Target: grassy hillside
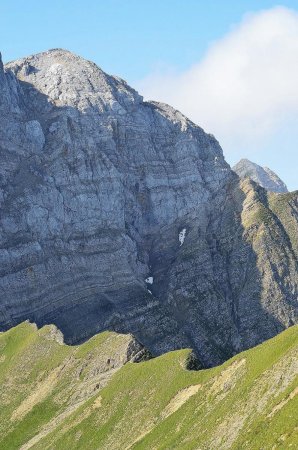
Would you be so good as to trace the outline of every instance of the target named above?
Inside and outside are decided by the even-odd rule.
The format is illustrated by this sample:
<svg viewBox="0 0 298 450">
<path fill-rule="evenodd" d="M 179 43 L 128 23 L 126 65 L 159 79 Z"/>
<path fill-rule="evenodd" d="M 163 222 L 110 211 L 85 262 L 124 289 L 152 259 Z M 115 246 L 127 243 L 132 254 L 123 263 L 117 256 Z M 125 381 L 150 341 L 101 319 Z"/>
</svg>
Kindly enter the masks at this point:
<svg viewBox="0 0 298 450">
<path fill-rule="evenodd" d="M 190 350 L 175 351 L 142 363 L 126 363 L 131 343 L 131 336 L 103 333 L 79 346 L 70 347 L 61 343 L 61 337 L 55 328 L 48 326 L 39 330 L 33 325 L 25 323 L 0 335 L 0 449 L 7 449 L 148 449 L 281 449 L 298 448 L 298 379 L 298 327 L 293 327 L 274 338 L 255 348 L 238 355 L 221 366 L 197 372 L 185 369 Z"/>
</svg>

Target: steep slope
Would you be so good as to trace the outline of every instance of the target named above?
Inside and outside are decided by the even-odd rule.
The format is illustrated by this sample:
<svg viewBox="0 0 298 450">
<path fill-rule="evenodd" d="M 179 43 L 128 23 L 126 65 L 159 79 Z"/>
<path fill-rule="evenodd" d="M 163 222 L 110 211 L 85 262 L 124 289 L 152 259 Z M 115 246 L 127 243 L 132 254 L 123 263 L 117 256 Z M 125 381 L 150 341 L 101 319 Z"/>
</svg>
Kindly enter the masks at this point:
<svg viewBox="0 0 298 450">
<path fill-rule="evenodd" d="M 98 335 L 79 347 L 67 346 L 63 343 L 63 335 L 54 325 L 48 325 L 38 330 L 35 324 L 24 323 L 0 335 L 0 375 L 1 387 L 0 391 L 1 401 L 1 448 L 18 448 L 21 442 L 35 430 L 52 419 L 53 423 L 48 425 L 55 428 L 73 412 L 107 384 L 111 377 L 127 362 L 144 360 L 149 357 L 148 352 L 130 335 L 122 335 L 108 332 Z"/>
<path fill-rule="evenodd" d="M 186 369 L 190 353 L 189 349 L 176 351 L 139 364 L 125 363 L 130 359 L 127 355 L 131 337 L 112 333 L 104 333 L 77 347 L 68 347 L 55 339 L 54 328 L 48 327 L 38 330 L 28 322 L 0 335 L 1 380 L 0 387 L 1 408 L 0 413 L 0 446 L 6 450 L 51 449 L 152 449 L 248 449 L 297 448 L 298 442 L 297 402 L 298 396 L 298 330 L 296 326 L 255 348 L 238 355 L 221 366 L 197 372 Z"/>
<path fill-rule="evenodd" d="M 266 167 L 262 167 L 252 162 L 247 159 L 241 159 L 233 168 L 240 178 L 250 178 L 264 188 L 269 191 L 279 193 L 284 193 L 288 192 L 287 186 L 285 184 L 272 170 Z"/>
<path fill-rule="evenodd" d="M 240 187 L 238 178 L 225 162 L 218 142 L 178 112 L 164 104 L 146 102 L 122 80 L 106 74 L 94 64 L 63 50 L 56 49 L 20 60 L 0 67 L 0 205 L 1 209 L 0 226 L 0 328 L 6 329 L 26 319 L 42 324 L 53 323 L 61 329 L 67 343 L 77 343 L 102 330 L 131 333 L 154 354 L 185 347 L 194 348 L 203 365 L 210 366 L 220 363 L 240 351 L 267 339 L 297 321 L 297 248 L 295 244 L 298 227 L 297 193 L 276 201 L 279 206 L 275 211 L 266 192 L 252 182 Z M 258 210 L 265 211 L 270 220 L 261 222 Z"/>
</svg>

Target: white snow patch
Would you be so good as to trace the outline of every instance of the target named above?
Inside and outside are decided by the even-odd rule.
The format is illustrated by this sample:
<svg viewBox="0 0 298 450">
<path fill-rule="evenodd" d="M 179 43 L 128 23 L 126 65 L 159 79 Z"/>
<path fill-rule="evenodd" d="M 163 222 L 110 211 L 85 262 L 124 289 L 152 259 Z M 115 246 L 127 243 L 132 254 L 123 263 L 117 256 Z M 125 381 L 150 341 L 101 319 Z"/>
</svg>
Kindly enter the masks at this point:
<svg viewBox="0 0 298 450">
<path fill-rule="evenodd" d="M 152 276 L 148 276 L 150 277 L 146 278 L 145 282 L 149 284 L 153 284 L 153 277 Z"/>
<path fill-rule="evenodd" d="M 183 228 L 185 229 L 181 229 L 183 230 L 179 232 L 179 238 L 180 246 L 182 246 L 184 242 L 186 234 L 186 228 Z"/>
</svg>

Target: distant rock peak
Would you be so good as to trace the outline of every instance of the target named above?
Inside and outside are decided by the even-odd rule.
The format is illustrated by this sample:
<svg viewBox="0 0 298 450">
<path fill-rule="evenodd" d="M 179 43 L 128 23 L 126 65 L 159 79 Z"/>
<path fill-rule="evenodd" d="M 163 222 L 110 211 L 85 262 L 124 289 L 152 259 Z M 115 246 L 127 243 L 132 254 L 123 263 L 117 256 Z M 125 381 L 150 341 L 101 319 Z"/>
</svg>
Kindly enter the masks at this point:
<svg viewBox="0 0 298 450">
<path fill-rule="evenodd" d="M 234 172 L 236 172 L 240 178 L 250 178 L 264 188 L 269 191 L 279 193 L 284 193 L 288 192 L 286 184 L 279 178 L 277 174 L 267 167 L 263 167 L 256 164 L 247 159 L 241 159 L 233 168 Z"/>
</svg>

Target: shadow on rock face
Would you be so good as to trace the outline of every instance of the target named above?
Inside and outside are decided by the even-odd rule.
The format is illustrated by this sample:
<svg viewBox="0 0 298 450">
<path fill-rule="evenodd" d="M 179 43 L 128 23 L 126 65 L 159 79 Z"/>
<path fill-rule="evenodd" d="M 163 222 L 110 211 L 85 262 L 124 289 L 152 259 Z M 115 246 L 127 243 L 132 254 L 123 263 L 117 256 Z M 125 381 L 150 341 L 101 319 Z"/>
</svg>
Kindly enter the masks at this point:
<svg viewBox="0 0 298 450">
<path fill-rule="evenodd" d="M 31 82 L 14 79 L 8 72 L 5 92 L 12 92 L 17 101 L 13 110 L 2 111 L 0 142 L 1 162 L 1 287 L 0 316 L 1 330 L 28 319 L 40 325 L 53 323 L 61 330 L 67 343 L 78 343 L 103 330 L 131 333 L 155 355 L 183 347 L 193 348 L 201 364 L 206 367 L 218 364 L 238 352 L 273 336 L 287 326 L 294 309 L 281 286 L 282 276 L 266 267 L 260 267 L 261 258 L 271 258 L 267 246 L 276 244 L 261 224 L 243 225 L 243 214 L 250 216 L 247 199 L 256 188 L 253 184 L 244 192 L 237 177 L 224 161 L 218 142 L 168 106 L 117 99 L 118 105 L 87 104 L 93 98 L 91 94 L 83 109 L 63 104 L 74 102 L 58 83 L 57 101 L 52 101 Z M 23 76 L 41 76 L 42 70 L 33 67 Z M 285 267 L 288 257 L 280 254 L 279 265 Z M 288 275 L 288 283 L 292 287 L 295 273 Z M 275 221 L 274 228 L 282 226 Z M 266 239 L 257 235 L 262 232 Z"/>
</svg>

